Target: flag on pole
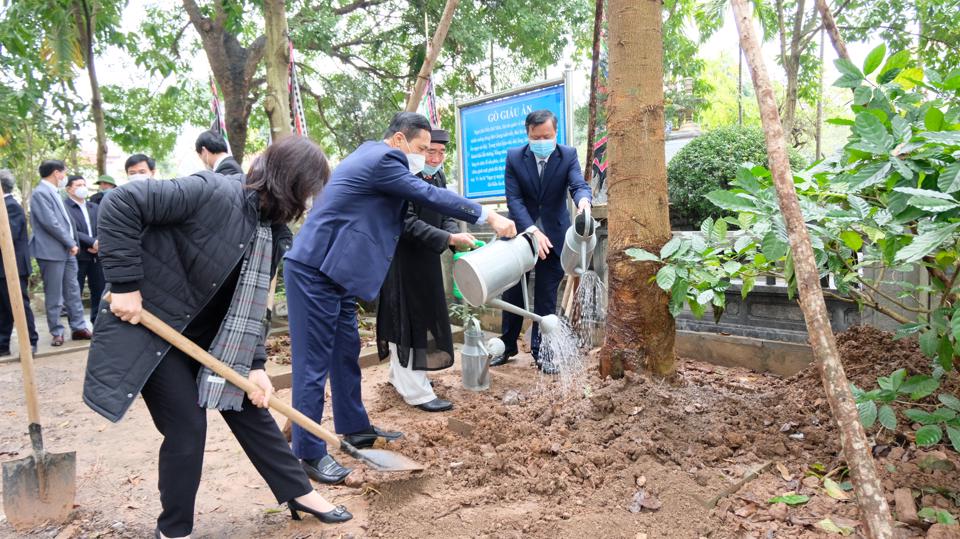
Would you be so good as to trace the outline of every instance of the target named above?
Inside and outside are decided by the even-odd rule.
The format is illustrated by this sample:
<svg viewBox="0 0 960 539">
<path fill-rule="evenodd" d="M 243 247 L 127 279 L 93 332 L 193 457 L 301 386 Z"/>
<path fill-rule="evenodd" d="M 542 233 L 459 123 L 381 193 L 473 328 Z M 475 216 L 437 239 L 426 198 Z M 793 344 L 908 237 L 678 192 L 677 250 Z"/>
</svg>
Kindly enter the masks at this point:
<svg viewBox="0 0 960 539">
<path fill-rule="evenodd" d="M 290 99 L 290 106 L 292 121 L 293 131 L 300 136 L 307 136 L 307 129 L 303 104 L 300 91 L 295 62 L 295 53 L 292 40 L 289 40 L 289 69 L 288 88 Z"/>
<path fill-rule="evenodd" d="M 219 97 L 219 93 L 213 76 L 211 73 L 209 80 L 212 97 L 211 102 L 211 107 L 214 117 L 213 124 L 210 130 L 222 135 L 227 145 L 227 152 L 231 154 L 230 144 L 227 133 L 224 114 Z"/>
<path fill-rule="evenodd" d="M 418 107 L 418 112 L 427 117 L 433 128 L 440 128 L 440 120 L 434 85 L 432 81 L 432 77 L 430 77 L 422 99 Z"/>
</svg>

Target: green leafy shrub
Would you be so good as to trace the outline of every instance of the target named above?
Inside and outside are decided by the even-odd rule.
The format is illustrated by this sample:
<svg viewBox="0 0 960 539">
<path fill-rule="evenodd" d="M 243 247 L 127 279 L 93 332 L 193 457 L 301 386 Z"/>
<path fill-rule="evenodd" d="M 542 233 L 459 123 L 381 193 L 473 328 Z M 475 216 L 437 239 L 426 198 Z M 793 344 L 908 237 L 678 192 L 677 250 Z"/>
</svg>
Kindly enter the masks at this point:
<svg viewBox="0 0 960 539">
<path fill-rule="evenodd" d="M 706 194 L 717 189 L 726 189 L 730 187 L 729 180 L 734 179 L 738 167 L 745 163 L 767 165 L 766 149 L 763 131 L 757 127 L 727 126 L 712 130 L 696 138 L 680 150 L 671 160 L 668 167 L 668 183 L 672 217 L 697 224 L 708 217 L 717 218 L 722 212 L 706 198 Z M 804 167 L 804 159 L 791 149 L 790 160 L 794 171 Z"/>
</svg>

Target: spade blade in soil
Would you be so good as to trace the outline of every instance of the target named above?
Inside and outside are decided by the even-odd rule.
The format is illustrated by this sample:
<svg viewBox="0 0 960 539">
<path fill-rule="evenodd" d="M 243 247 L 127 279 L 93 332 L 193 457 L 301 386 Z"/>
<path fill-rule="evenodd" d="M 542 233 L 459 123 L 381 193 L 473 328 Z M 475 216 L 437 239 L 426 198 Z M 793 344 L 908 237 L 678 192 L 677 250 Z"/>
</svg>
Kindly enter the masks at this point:
<svg viewBox="0 0 960 539">
<path fill-rule="evenodd" d="M 425 469 L 423 465 L 401 454 L 389 450 L 377 449 L 354 449 L 356 455 L 348 450 L 348 454 L 370 466 L 378 471 L 389 472 L 420 471 Z"/>
<path fill-rule="evenodd" d="M 76 452 L 60 453 L 50 453 L 42 452 L 37 455 L 2 463 L 3 508 L 7 520 L 17 529 L 32 529 L 47 523 L 61 523 L 66 520 L 73 508 L 76 492 Z"/>
</svg>

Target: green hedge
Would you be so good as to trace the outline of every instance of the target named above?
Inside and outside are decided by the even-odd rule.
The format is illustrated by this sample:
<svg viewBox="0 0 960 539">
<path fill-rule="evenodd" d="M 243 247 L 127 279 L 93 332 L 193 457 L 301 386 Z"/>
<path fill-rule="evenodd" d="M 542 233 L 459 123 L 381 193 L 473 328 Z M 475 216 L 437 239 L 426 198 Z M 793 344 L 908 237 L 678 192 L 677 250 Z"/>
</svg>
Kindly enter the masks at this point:
<svg viewBox="0 0 960 539">
<path fill-rule="evenodd" d="M 758 127 L 727 126 L 712 130 L 698 137 L 682 148 L 671 160 L 668 166 L 668 181 L 672 220 L 685 221 L 697 227 L 706 217 L 718 217 L 722 212 L 704 197 L 710 191 L 729 188 L 729 180 L 734 179 L 738 165 L 745 163 L 761 164 L 768 167 L 765 141 L 762 129 Z M 804 159 L 792 148 L 789 153 L 792 169 L 797 170 L 804 168 Z"/>
</svg>

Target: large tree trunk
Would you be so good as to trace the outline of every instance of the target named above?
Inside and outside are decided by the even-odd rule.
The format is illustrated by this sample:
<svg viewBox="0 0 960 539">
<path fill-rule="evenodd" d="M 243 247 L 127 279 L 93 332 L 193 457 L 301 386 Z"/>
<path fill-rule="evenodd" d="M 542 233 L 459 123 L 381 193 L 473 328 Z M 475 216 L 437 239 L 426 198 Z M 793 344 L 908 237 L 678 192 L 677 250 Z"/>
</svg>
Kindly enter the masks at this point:
<svg viewBox="0 0 960 539">
<path fill-rule="evenodd" d="M 596 0 L 595 7 L 595 16 L 593 34 L 593 42 L 590 85 L 588 112 L 587 150 L 585 162 L 584 179 L 589 187 L 592 179 L 596 132 L 597 102 L 597 89 L 599 74 L 599 64 L 601 44 L 601 35 L 603 15 L 604 0 Z"/>
<path fill-rule="evenodd" d="M 91 111 L 95 125 L 97 142 L 96 163 L 98 175 L 106 174 L 107 141 L 105 126 L 102 97 L 96 72 L 94 47 L 95 29 L 95 16 L 91 11 L 89 3 L 85 0 L 79 0 L 79 4 L 75 6 L 75 13 L 78 17 L 78 27 L 81 44 L 84 51 L 86 66 L 91 89 Z"/>
<path fill-rule="evenodd" d="M 234 156 L 238 162 L 242 162 L 247 136 L 248 119 L 255 99 L 251 97 L 251 88 L 253 84 L 253 77 L 265 51 L 266 40 L 265 36 L 259 36 L 247 48 L 241 45 L 236 35 L 229 33 L 226 29 L 227 16 L 220 1 L 213 2 L 214 14 L 212 18 L 203 15 L 195 0 L 182 0 L 191 22 L 198 32 L 215 79 L 224 96 L 223 100 L 227 134 Z"/>
<path fill-rule="evenodd" d="M 290 92 L 289 85 L 289 41 L 284 0 L 264 0 L 263 7 L 265 25 L 266 43 L 265 61 L 266 65 L 267 93 L 264 100 L 264 107 L 269 119 L 272 140 L 277 141 L 291 134 Z"/>
<path fill-rule="evenodd" d="M 447 0 L 440 20 L 436 29 L 427 55 L 419 72 L 413 89 L 407 101 L 405 108 L 405 112 L 416 112 L 424 93 L 432 72 L 434 64 L 441 50 L 452 21 L 453 15 L 460 0 Z"/>
<path fill-rule="evenodd" d="M 858 411 L 840 360 L 825 304 L 809 235 L 802 215 L 786 149 L 786 145 L 772 86 L 765 68 L 759 43 L 755 36 L 751 18 L 745 0 L 731 0 L 742 46 L 747 58 L 757 95 L 767 146 L 768 158 L 780 208 L 787 227 L 795 267 L 801 306 L 807 326 L 811 346 L 821 375 L 828 401 L 839 428 L 843 453 L 853 477 L 857 500 L 868 537 L 885 539 L 893 536 L 890 511 L 877 475 L 869 444 L 859 420 Z"/>
<path fill-rule="evenodd" d="M 669 311 L 669 296 L 651 280 L 659 268 L 653 262 L 636 263 L 623 251 L 636 246 L 656 253 L 671 238 L 664 150 L 663 65 L 661 22 L 662 2 L 658 0 L 610 0 L 608 5 L 610 60 L 608 123 L 610 176 L 609 181 L 608 226 L 609 307 L 606 323 L 606 341 L 601 354 L 601 375 L 622 376 L 624 371 L 645 368 L 656 375 L 669 376 L 675 372 L 674 344 L 676 323 Z"/>
</svg>

